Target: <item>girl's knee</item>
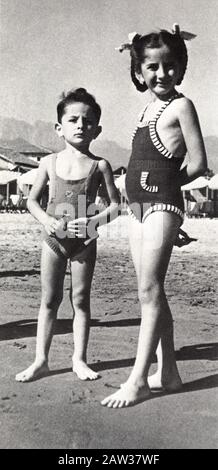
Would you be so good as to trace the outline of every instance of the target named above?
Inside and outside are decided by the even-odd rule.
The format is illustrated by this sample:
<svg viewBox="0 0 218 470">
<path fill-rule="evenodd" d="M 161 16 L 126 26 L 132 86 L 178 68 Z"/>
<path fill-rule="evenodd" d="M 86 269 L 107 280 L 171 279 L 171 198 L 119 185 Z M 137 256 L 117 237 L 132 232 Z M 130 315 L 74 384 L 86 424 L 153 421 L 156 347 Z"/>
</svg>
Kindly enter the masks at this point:
<svg viewBox="0 0 218 470">
<path fill-rule="evenodd" d="M 76 309 L 82 310 L 86 310 L 89 306 L 90 300 L 90 291 L 78 290 L 74 291 L 73 291 L 71 300 L 72 300 L 73 307 Z"/>
<path fill-rule="evenodd" d="M 163 284 L 159 282 L 151 281 L 147 283 L 140 286 L 139 285 L 138 293 L 139 299 L 141 303 L 145 304 L 154 303 L 158 301 L 161 297 L 162 296 L 164 291 Z"/>
</svg>

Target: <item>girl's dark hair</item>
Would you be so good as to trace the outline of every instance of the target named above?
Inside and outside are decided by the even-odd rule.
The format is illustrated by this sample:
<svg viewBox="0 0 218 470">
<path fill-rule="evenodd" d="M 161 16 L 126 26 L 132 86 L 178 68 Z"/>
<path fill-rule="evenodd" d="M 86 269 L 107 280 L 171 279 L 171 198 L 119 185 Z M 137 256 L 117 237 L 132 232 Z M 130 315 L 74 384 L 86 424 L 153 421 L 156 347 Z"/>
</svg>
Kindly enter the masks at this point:
<svg viewBox="0 0 218 470">
<path fill-rule="evenodd" d="M 133 39 L 132 47 L 130 51 L 131 59 L 131 76 L 132 80 L 138 91 L 143 92 L 147 90 L 147 86 L 146 83 L 141 84 L 135 75 L 141 73 L 141 65 L 144 60 L 144 52 L 145 48 L 160 48 L 163 44 L 167 45 L 175 60 L 179 64 L 180 68 L 180 74 L 177 83 L 178 86 L 182 81 L 186 70 L 188 58 L 186 46 L 184 41 L 179 34 L 173 34 L 165 30 L 161 30 L 160 32 L 151 33 L 147 35 L 141 36 L 138 33 Z"/>
<path fill-rule="evenodd" d="M 94 114 L 95 114 L 97 123 L 99 122 L 101 115 L 101 109 L 99 105 L 96 101 L 93 95 L 89 94 L 84 88 L 76 88 L 78 89 L 73 89 L 65 93 L 65 92 L 61 95 L 61 99 L 58 104 L 57 107 L 57 119 L 59 123 L 61 123 L 63 115 L 65 114 L 65 110 L 68 105 L 77 102 L 85 103 L 91 107 Z"/>
</svg>

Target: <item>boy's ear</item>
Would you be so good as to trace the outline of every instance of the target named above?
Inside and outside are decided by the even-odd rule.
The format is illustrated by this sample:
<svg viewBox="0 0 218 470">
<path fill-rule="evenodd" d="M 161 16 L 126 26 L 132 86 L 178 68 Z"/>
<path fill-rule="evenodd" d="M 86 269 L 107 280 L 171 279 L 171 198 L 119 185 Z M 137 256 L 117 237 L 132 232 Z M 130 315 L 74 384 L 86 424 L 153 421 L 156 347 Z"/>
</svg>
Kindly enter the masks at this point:
<svg viewBox="0 0 218 470">
<path fill-rule="evenodd" d="M 55 130 L 58 136 L 61 137 L 63 136 L 62 130 L 62 126 L 58 121 L 55 125 Z"/>
<path fill-rule="evenodd" d="M 95 133 L 94 138 L 95 139 L 99 136 L 102 131 L 102 127 L 100 126 L 98 126 Z"/>
</svg>

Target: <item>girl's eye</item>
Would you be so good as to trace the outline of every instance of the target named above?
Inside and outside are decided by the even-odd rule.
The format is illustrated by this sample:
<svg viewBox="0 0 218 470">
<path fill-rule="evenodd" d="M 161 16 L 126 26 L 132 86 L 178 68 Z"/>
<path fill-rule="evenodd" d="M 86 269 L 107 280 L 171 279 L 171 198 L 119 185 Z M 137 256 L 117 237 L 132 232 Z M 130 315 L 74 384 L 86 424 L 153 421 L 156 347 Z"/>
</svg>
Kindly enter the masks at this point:
<svg viewBox="0 0 218 470">
<path fill-rule="evenodd" d="M 158 69 L 158 66 L 156 64 L 152 64 L 147 67 L 149 69 L 147 70 L 151 70 L 154 71 Z"/>
<path fill-rule="evenodd" d="M 175 67 L 175 63 L 173 62 L 169 63 L 168 62 L 167 67 L 168 69 L 173 68 Z"/>
</svg>

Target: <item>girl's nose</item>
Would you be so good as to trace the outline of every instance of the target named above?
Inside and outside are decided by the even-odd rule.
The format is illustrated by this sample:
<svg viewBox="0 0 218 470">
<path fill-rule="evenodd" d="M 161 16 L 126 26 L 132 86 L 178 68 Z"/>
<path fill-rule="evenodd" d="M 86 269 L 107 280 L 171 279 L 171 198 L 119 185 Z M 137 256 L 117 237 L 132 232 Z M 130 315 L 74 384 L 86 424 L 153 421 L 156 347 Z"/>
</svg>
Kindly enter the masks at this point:
<svg viewBox="0 0 218 470">
<path fill-rule="evenodd" d="M 163 66 L 161 65 L 160 65 L 157 72 L 158 77 L 161 78 L 165 76 L 165 70 Z"/>
</svg>

